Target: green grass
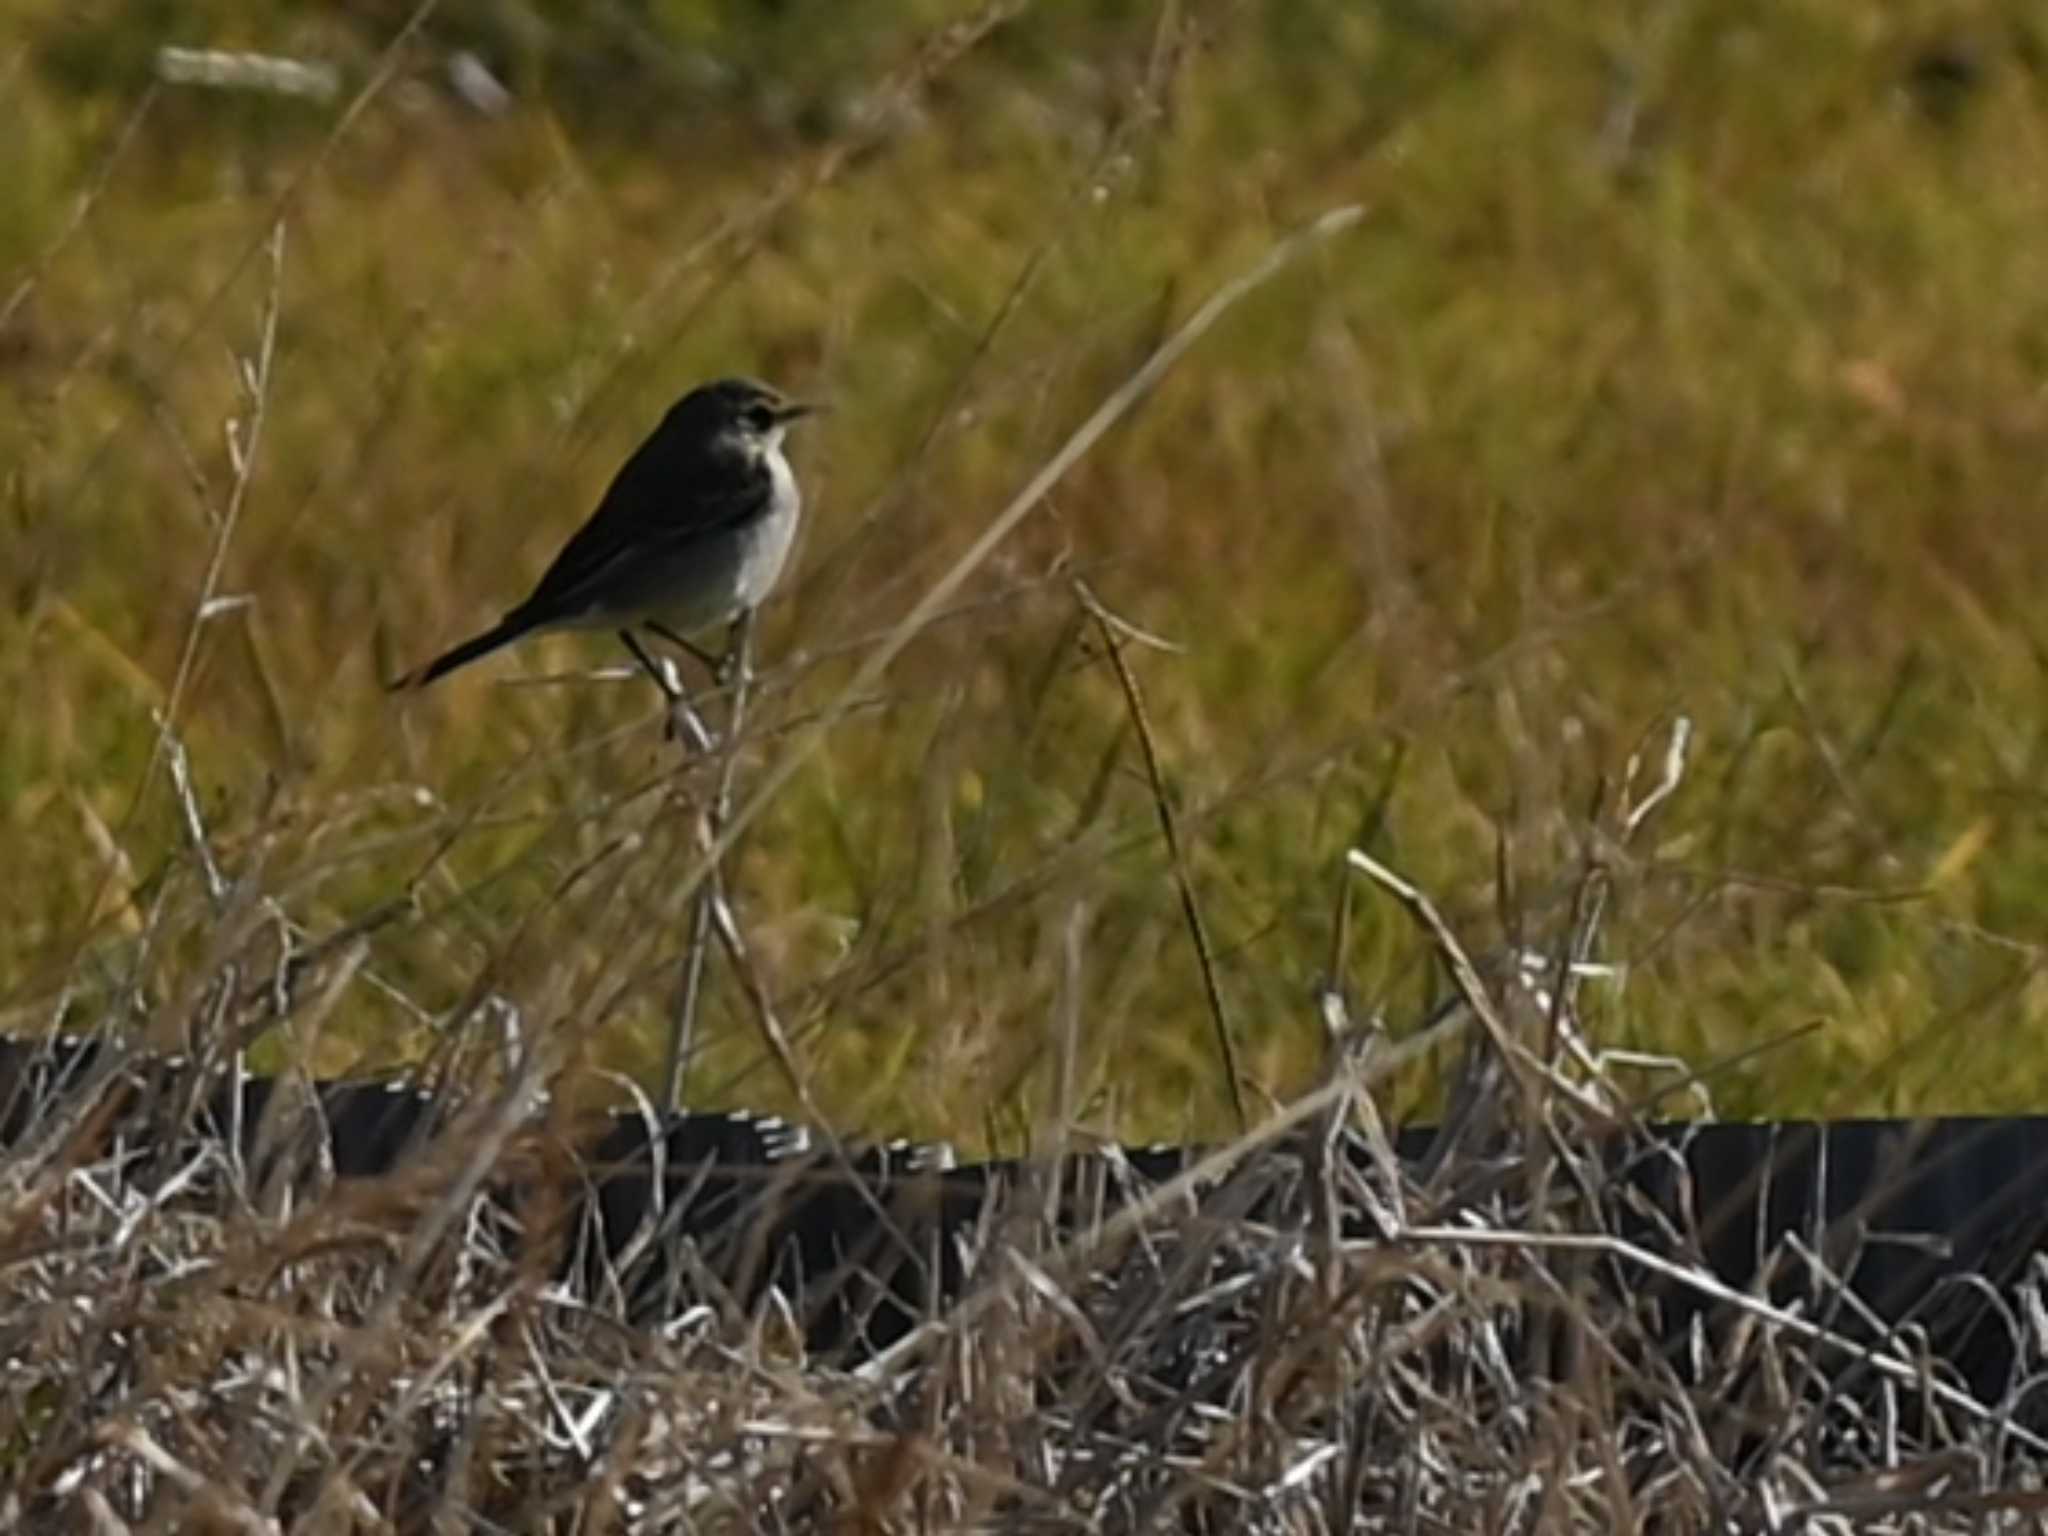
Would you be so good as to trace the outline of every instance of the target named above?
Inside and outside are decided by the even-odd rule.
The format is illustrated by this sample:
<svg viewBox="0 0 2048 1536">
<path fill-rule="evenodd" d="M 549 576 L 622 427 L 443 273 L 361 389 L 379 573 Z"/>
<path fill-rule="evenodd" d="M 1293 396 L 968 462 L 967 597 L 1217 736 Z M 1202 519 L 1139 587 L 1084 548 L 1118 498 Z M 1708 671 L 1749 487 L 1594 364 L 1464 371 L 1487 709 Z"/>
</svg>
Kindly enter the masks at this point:
<svg viewBox="0 0 2048 1536">
<path fill-rule="evenodd" d="M 348 83 L 327 107 L 147 87 L 148 12 L 11 5 L 0 138 L 29 150 L 0 193 L 0 304 L 27 283 L 0 340 L 0 516 L 8 525 L 0 789 L 15 876 L 0 886 L 0 1007 L 10 1028 L 98 1020 L 123 992 L 153 1031 L 187 1028 L 225 957 L 259 969 L 276 938 L 208 901 L 154 741 L 233 479 L 223 432 L 274 296 L 278 339 L 259 448 L 218 591 L 250 601 L 207 622 L 175 717 L 225 871 L 315 937 L 409 895 L 322 1019 L 327 1066 L 419 1055 L 486 990 L 628 1071 L 654 1070 L 685 931 L 694 775 L 677 775 L 644 686 L 508 686 L 618 659 L 598 642 L 548 639 L 402 704 L 378 680 L 491 619 L 529 583 L 674 394 L 704 375 L 747 369 L 836 404 L 800 445 L 812 512 L 796 571 L 765 618 L 764 764 L 1081 420 L 1210 292 L 1320 211 L 1358 201 L 1368 218 L 1245 301 L 1061 486 L 754 824 L 732 867 L 744 920 L 821 1106 L 853 1127 L 1016 1141 L 1045 1109 L 1062 1010 L 1075 1008 L 1083 1118 L 1136 1135 L 1216 1131 L 1228 1114 L 1200 984 L 1123 700 L 1066 583 L 1078 571 L 1118 613 L 1180 648 L 1134 651 L 1248 1073 L 1273 1096 L 1306 1084 L 1322 1049 L 1309 989 L 1326 960 L 1343 850 L 1359 841 L 1426 887 L 1473 945 L 1556 922 L 1591 849 L 1588 805 L 1681 712 L 1699 732 L 1685 784 L 1615 874 L 1603 1043 L 1715 1061 L 1817 1025 L 1714 1079 L 1723 1113 L 2019 1111 L 2048 1103 L 2042 961 L 2048 409 L 2048 39 L 2028 6 L 1765 7 L 1049 6 L 946 52 L 939 6 L 802 7 L 758 34 L 738 7 L 672 6 L 647 25 L 637 66 L 595 70 L 621 39 L 568 18 L 516 45 L 466 16 L 433 17 L 345 132 L 340 113 L 397 27 L 280 7 L 159 34 L 333 57 Z M 1346 984 L 1402 1025 L 1428 996 L 1423 940 L 1391 906 L 1362 898 Z M 788 1107 L 739 990 L 716 964 L 702 1096 Z M 447 47 L 493 47 L 519 106 L 485 121 L 440 87 Z M 1982 70 L 1951 110 L 1914 90 L 1916 60 L 1960 45 Z M 262 241 L 280 206 L 286 232 L 274 284 Z"/>
</svg>

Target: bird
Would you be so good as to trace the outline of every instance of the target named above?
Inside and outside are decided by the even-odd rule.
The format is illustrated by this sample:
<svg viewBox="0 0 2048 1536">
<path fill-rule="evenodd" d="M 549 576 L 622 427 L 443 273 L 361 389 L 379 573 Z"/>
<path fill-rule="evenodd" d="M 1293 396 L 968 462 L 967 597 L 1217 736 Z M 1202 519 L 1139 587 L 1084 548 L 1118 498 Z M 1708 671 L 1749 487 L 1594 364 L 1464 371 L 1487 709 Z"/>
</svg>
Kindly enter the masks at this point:
<svg viewBox="0 0 2048 1536">
<path fill-rule="evenodd" d="M 531 634 L 564 629 L 614 629 L 675 710 L 681 697 L 634 633 L 638 627 L 678 645 L 709 666 L 721 681 L 740 648 L 741 630 L 781 576 L 802 510 L 800 489 L 781 446 L 791 424 L 821 409 L 753 379 L 733 377 L 702 384 L 680 398 L 614 477 L 594 513 L 569 540 L 530 593 L 495 625 L 386 685 L 394 691 L 418 689 Z M 734 625 L 724 658 L 715 658 L 688 637 L 723 623 Z"/>
</svg>

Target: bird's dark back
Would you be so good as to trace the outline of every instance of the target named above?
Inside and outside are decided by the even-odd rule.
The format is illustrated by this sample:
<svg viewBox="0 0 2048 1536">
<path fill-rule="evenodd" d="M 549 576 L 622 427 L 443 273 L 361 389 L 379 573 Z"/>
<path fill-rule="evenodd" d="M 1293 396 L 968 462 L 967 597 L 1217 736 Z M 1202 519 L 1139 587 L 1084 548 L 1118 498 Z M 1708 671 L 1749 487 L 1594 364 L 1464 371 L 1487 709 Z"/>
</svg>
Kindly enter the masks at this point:
<svg viewBox="0 0 2048 1536">
<path fill-rule="evenodd" d="M 702 537 L 760 515 L 772 496 L 772 479 L 766 467 L 750 460 L 724 430 L 748 403 L 773 394 L 747 380 L 722 380 L 693 390 L 670 408 L 659 427 L 640 445 L 616 474 L 594 515 L 564 547 L 526 602 L 514 614 L 546 615 L 579 605 L 592 583 L 614 564 L 623 548 L 647 546 L 648 535 L 658 529 L 679 537 Z"/>
</svg>

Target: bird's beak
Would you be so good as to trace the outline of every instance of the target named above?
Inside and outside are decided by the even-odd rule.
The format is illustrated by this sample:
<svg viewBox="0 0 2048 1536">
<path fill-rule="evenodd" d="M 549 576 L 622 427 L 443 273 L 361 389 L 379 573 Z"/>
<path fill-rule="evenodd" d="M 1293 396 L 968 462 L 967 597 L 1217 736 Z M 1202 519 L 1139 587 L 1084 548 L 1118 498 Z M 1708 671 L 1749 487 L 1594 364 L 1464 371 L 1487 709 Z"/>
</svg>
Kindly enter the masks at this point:
<svg viewBox="0 0 2048 1536">
<path fill-rule="evenodd" d="M 823 403 L 791 400 L 784 402 L 775 409 L 775 418 L 778 424 L 786 424 L 808 416 L 824 413 L 828 409 Z"/>
</svg>

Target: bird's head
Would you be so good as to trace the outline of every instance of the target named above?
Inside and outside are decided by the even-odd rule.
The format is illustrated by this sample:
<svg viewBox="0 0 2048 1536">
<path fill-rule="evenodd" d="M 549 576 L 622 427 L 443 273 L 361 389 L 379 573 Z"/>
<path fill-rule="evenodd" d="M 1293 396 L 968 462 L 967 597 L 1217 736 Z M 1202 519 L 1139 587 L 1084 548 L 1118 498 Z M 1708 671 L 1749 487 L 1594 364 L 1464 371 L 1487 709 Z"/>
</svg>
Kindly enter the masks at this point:
<svg viewBox="0 0 2048 1536">
<path fill-rule="evenodd" d="M 729 378 L 702 385 L 680 400 L 670 414 L 693 438 L 754 457 L 778 449 L 789 424 L 820 409 L 816 405 L 792 399 L 771 386 L 750 379 Z"/>
</svg>

